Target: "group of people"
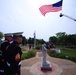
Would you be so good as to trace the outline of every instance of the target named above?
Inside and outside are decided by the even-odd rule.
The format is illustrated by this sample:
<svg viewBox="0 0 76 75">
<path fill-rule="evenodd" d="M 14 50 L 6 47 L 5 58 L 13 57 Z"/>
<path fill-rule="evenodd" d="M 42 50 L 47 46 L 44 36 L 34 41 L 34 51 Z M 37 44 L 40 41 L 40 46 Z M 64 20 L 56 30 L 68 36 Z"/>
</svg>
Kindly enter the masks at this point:
<svg viewBox="0 0 76 75">
<path fill-rule="evenodd" d="M 52 43 L 48 42 L 46 44 L 46 48 L 49 49 L 54 48 L 56 46 Z"/>
<path fill-rule="evenodd" d="M 14 34 L 10 33 L 4 34 L 4 38 L 5 38 L 4 42 L 1 43 L 0 52 L 0 75 L 20 75 L 20 71 L 21 61 L 21 53 L 22 55 L 21 49 L 19 45 L 21 44 L 22 40 L 22 33 L 24 32 L 21 32 L 17 33 L 12 33 Z"/>
</svg>

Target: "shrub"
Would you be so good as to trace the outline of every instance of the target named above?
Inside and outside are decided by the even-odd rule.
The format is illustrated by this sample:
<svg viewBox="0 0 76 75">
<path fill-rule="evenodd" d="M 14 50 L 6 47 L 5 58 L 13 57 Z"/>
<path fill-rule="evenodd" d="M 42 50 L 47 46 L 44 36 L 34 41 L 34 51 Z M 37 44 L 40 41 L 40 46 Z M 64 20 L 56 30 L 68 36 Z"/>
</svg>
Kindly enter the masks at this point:
<svg viewBox="0 0 76 75">
<path fill-rule="evenodd" d="M 27 59 L 31 57 L 29 53 L 27 52 L 28 53 L 23 53 L 21 57 L 22 60 Z"/>
<path fill-rule="evenodd" d="M 49 56 L 60 58 L 65 58 L 65 55 L 61 54 L 53 53 Z"/>
<path fill-rule="evenodd" d="M 36 54 L 36 50 L 31 50 L 26 53 L 23 53 L 21 57 L 21 60 L 28 59 L 35 56 Z"/>
<path fill-rule="evenodd" d="M 42 47 L 42 45 L 37 45 L 35 48 L 35 49 L 40 50 Z"/>
<path fill-rule="evenodd" d="M 51 55 L 56 53 L 56 51 L 54 50 L 47 50 L 47 52 L 51 57 Z"/>
<path fill-rule="evenodd" d="M 68 59 L 73 61 L 76 62 L 76 57 L 69 57 Z"/>
<path fill-rule="evenodd" d="M 29 56 L 33 57 L 36 56 L 36 50 L 31 50 L 27 52 L 31 55 Z"/>
</svg>

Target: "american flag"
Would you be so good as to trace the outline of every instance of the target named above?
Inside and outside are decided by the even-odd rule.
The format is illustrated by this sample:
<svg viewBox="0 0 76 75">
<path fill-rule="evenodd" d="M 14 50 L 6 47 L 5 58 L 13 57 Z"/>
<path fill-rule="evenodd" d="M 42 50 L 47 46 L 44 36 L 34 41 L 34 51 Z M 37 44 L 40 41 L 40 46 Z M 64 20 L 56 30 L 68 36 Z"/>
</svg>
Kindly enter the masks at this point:
<svg viewBox="0 0 76 75">
<path fill-rule="evenodd" d="M 57 12 L 61 10 L 62 10 L 62 1 L 64 0 L 60 0 L 59 2 L 52 4 L 46 5 L 42 5 L 39 9 L 42 15 L 45 16 L 46 13 L 51 12 Z"/>
</svg>

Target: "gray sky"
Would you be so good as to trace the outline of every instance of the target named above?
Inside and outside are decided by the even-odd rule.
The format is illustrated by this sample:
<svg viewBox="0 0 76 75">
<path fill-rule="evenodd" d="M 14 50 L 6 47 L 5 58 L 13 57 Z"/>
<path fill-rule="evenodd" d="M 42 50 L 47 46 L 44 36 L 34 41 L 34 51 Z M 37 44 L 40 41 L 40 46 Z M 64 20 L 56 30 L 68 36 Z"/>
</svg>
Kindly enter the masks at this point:
<svg viewBox="0 0 76 75">
<path fill-rule="evenodd" d="M 45 41 L 49 41 L 48 40 L 50 36 L 54 36 L 57 32 L 66 32 L 68 34 L 75 34 L 76 32 L 76 22 L 72 20 L 65 17 L 60 18 L 59 15 L 61 13 L 63 13 L 70 16 L 74 18 L 76 18 L 76 0 L 63 0 L 63 4 L 62 11 L 57 12 L 53 12 L 47 13 L 45 17 L 40 13 L 39 8 L 41 6 L 45 4 L 52 4 L 60 0 L 0 0 L 0 31 L 4 33 L 18 32 L 22 31 L 24 32 L 23 34 L 26 38 L 33 37 L 33 34 L 35 30 L 36 32 L 36 38 L 40 39 L 44 39 Z"/>
</svg>

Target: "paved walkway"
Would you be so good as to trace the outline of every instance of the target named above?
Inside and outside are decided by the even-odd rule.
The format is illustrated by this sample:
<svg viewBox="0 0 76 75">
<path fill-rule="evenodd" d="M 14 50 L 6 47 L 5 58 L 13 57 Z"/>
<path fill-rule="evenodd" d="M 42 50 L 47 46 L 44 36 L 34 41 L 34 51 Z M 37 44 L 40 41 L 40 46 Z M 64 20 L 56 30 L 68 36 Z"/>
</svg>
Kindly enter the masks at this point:
<svg viewBox="0 0 76 75">
<path fill-rule="evenodd" d="M 43 72 L 40 70 L 42 58 L 42 52 L 37 52 L 36 57 L 28 59 L 26 59 L 22 61 L 21 70 L 21 75 L 76 75 L 76 63 L 73 62 L 69 60 L 56 58 L 50 57 L 47 55 L 47 59 L 51 64 L 53 68 L 53 70 L 48 72 Z"/>
</svg>

